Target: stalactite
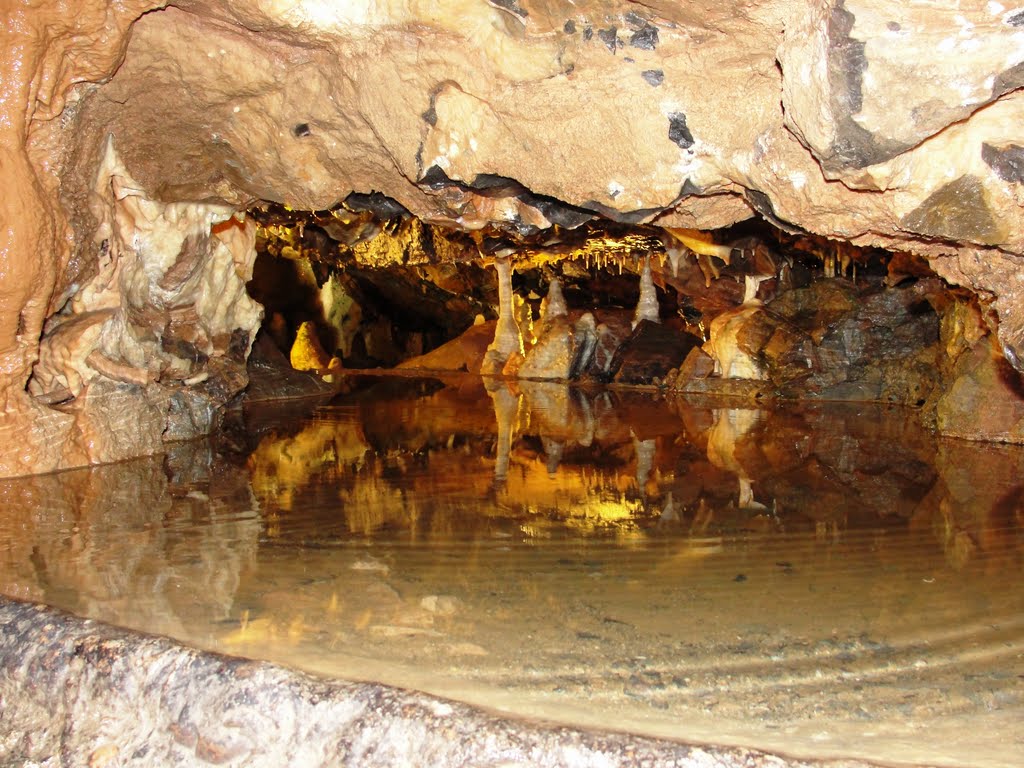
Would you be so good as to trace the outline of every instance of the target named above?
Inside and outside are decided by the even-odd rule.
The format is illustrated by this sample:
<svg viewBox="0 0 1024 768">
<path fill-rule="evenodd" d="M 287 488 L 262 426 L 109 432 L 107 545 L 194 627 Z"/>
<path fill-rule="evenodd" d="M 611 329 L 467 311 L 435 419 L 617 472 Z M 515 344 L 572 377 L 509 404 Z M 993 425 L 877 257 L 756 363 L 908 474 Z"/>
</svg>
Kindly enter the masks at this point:
<svg viewBox="0 0 1024 768">
<path fill-rule="evenodd" d="M 658 301 L 650 267 L 650 261 L 648 256 L 645 260 L 640 279 L 640 295 L 632 325 L 634 330 L 641 321 L 646 320 L 656 323 L 660 322 L 660 315 Z"/>
<path fill-rule="evenodd" d="M 673 273 L 673 277 L 679 277 L 679 266 L 685 250 L 679 245 L 674 243 L 666 243 L 666 253 L 672 266 Z"/>
</svg>

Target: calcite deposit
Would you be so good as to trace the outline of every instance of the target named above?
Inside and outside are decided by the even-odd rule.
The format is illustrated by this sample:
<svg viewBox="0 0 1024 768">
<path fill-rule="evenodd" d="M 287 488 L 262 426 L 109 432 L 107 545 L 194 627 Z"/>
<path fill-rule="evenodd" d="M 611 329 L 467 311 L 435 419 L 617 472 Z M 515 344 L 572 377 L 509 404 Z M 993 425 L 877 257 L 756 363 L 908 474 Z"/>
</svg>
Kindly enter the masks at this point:
<svg viewBox="0 0 1024 768">
<path fill-rule="evenodd" d="M 161 450 L 161 442 L 210 429 L 219 407 L 245 386 L 244 361 L 260 321 L 260 310 L 242 291 L 251 267 L 253 233 L 246 212 L 262 200 L 321 211 L 357 196 L 363 209 L 387 216 L 395 209 L 460 231 L 499 230 L 512 238 L 599 219 L 685 231 L 718 229 L 759 215 L 784 231 L 918 254 L 945 280 L 974 292 L 987 337 L 976 341 L 1006 359 L 1011 378 L 1024 369 L 1024 226 L 1020 211 L 1024 173 L 1024 11 L 990 0 L 918 4 L 873 0 L 634 3 L 618 0 L 338 4 L 317 0 L 181 0 L 173 2 L 21 1 L 6 4 L 0 40 L 0 155 L 5 177 L 0 238 L 0 394 L 4 407 L 0 476 L 43 471 Z M 696 235 L 670 239 L 674 264 L 681 244 L 699 255 L 709 282 L 718 266 Z M 996 379 L 965 363 L 960 368 L 980 386 Z M 972 436 L 1018 439 L 1019 430 Z M 516 342 L 503 330 L 503 348 Z"/>
<path fill-rule="evenodd" d="M 602 734 L 550 724 L 518 723 L 460 703 L 377 684 L 325 680 L 272 664 L 206 653 L 160 638 L 131 633 L 44 607 L 0 598 L 0 617 L 7 629 L 0 641 L 0 753 L 9 763 L 90 765 L 359 766 L 377 768 L 404 765 L 568 768 L 583 765 L 697 768 L 712 765 L 728 768 L 872 768 L 870 763 L 853 759 L 800 760 L 742 747 L 704 747 L 614 733 Z"/>
</svg>

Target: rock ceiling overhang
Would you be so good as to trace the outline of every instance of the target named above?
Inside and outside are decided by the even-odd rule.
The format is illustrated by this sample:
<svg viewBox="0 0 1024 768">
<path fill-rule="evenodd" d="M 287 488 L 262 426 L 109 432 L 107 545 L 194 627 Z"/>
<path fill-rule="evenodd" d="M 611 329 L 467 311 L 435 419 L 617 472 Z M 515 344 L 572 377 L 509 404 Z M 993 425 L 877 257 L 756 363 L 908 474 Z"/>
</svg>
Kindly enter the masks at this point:
<svg viewBox="0 0 1024 768">
<path fill-rule="evenodd" d="M 352 192 L 381 191 L 427 221 L 473 230 L 489 224 L 528 227 L 571 224 L 592 213 L 623 222 L 718 229 L 758 213 L 784 228 L 940 257 L 936 269 L 949 279 L 998 296 L 986 275 L 961 257 L 1012 265 L 1024 248 L 1020 211 L 1022 97 L 1017 90 L 1024 65 L 1024 16 L 997 3 L 917 4 L 886 2 L 696 4 L 447 2 L 428 5 L 306 2 L 181 3 L 137 20 L 123 62 L 110 81 L 86 95 L 74 122 L 86 176 L 103 135 L 110 132 L 129 170 L 157 200 L 221 200 L 240 207 L 260 198 L 310 210 L 330 207 Z M 1009 349 L 1019 349 L 1022 329 L 1006 327 L 1003 338 Z M 1012 298 L 998 297 L 996 306 L 1005 317 Z"/>
</svg>

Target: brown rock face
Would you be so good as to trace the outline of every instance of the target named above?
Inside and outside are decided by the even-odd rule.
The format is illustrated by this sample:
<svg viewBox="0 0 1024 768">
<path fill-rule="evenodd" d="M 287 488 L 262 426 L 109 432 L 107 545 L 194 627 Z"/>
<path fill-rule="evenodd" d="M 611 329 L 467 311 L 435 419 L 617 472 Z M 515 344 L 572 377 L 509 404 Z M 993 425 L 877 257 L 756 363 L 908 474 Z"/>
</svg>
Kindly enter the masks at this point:
<svg viewBox="0 0 1024 768">
<path fill-rule="evenodd" d="M 954 372 L 954 383 L 938 402 L 936 413 L 937 425 L 943 433 L 971 439 L 999 439 L 1009 442 L 1021 442 L 1024 437 L 1024 382 L 997 350 L 987 343 L 982 343 L 960 358 Z"/>
<path fill-rule="evenodd" d="M 636 4 L 622 1 L 475 3 L 445 0 L 426 9 L 393 2 L 350 4 L 232 0 L 163 2 L 9 2 L 0 34 L 0 157 L 6 184 L 0 216 L 0 393 L 5 409 L 0 474 L 42 471 L 160 449 L 159 439 L 202 432 L 219 404 L 246 384 L 242 370 L 261 312 L 243 293 L 252 260 L 252 233 L 242 214 L 254 201 L 271 200 L 306 209 L 327 209 L 354 193 L 380 192 L 427 221 L 473 230 L 489 225 L 512 232 L 575 226 L 592 217 L 681 228 L 718 228 L 759 214 L 784 229 L 921 254 L 947 280 L 977 292 L 1010 366 L 1024 371 L 1024 310 L 1020 285 L 1024 191 L 1024 51 L 1021 12 L 980 0 L 909 9 L 893 0 L 713 2 Z M 86 427 L 91 400 L 114 391 L 136 403 L 153 427 L 114 451 Z"/>
</svg>

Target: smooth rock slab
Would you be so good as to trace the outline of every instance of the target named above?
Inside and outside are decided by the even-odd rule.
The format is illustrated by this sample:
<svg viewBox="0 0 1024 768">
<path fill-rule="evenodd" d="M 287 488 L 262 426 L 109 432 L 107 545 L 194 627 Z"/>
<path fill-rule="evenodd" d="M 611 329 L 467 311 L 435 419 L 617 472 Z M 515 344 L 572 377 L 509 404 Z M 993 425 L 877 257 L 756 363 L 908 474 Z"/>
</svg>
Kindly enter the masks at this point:
<svg viewBox="0 0 1024 768">
<path fill-rule="evenodd" d="M 78 618 L 48 607 L 0 598 L 0 764 L 9 765 L 80 766 L 224 765 L 233 766 L 466 766 L 510 768 L 516 766 L 645 766 L 777 768 L 863 768 L 869 764 L 856 761 L 806 762 L 740 748 L 692 746 L 665 741 L 503 719 L 469 706 L 381 685 L 320 679 L 269 663 L 234 658 L 184 647 L 167 639 L 139 634 Z"/>
</svg>

